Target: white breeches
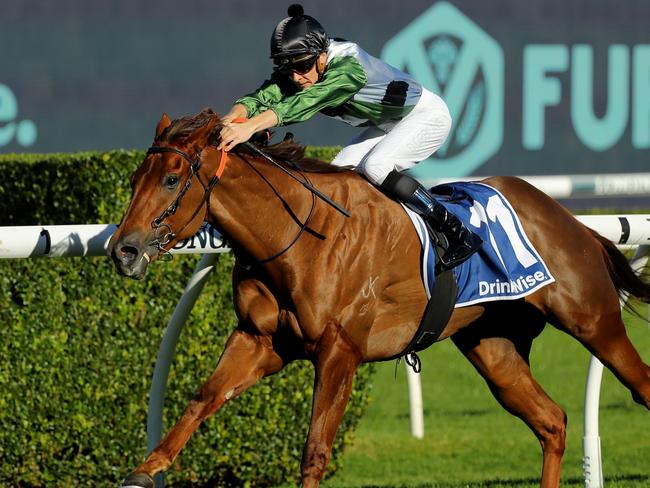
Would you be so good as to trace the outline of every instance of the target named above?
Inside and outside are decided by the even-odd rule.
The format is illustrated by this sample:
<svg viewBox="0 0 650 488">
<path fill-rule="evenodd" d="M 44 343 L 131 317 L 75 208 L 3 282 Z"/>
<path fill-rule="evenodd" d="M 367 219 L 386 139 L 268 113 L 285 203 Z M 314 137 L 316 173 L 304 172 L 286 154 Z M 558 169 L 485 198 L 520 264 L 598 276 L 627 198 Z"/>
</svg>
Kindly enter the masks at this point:
<svg viewBox="0 0 650 488">
<path fill-rule="evenodd" d="M 402 171 L 411 168 L 434 153 L 445 142 L 451 127 L 451 117 L 444 101 L 438 96 L 424 88 L 420 99 L 408 115 L 390 128 L 370 127 L 352 140 L 339 152 L 331 163 L 337 166 L 356 168 L 378 187 L 392 170 Z"/>
</svg>

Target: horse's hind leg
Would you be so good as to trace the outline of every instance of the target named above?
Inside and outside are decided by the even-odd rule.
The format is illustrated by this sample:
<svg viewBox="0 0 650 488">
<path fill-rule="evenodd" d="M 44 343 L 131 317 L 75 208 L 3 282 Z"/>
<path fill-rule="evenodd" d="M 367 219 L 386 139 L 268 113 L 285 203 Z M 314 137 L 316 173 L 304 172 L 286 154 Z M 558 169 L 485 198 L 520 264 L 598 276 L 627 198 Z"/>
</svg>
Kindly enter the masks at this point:
<svg viewBox="0 0 650 488">
<path fill-rule="evenodd" d="M 536 334 L 525 335 L 518 331 L 506 330 L 507 326 L 499 327 L 498 332 L 490 328 L 490 324 L 481 321 L 461 331 L 452 337 L 455 344 L 475 367 L 485 380 L 494 396 L 507 411 L 523 420 L 535 434 L 541 445 L 543 453 L 543 464 L 541 482 L 542 488 L 554 488 L 559 487 L 561 464 L 565 446 L 566 424 L 566 414 L 546 393 L 532 377 L 528 361 L 531 343 Z"/>
<path fill-rule="evenodd" d="M 574 276 L 565 277 L 543 291 L 544 299 L 552 313 L 549 321 L 559 329 L 575 337 L 615 374 L 620 381 L 629 388 L 635 401 L 650 409 L 650 368 L 643 361 L 627 335 L 621 313 L 618 295 L 603 262 L 602 266 L 584 265 L 582 270 Z M 588 275 L 589 279 L 581 278 Z"/>
<path fill-rule="evenodd" d="M 213 414 L 228 401 L 239 395 L 263 377 L 282 369 L 283 362 L 273 349 L 268 337 L 256 336 L 237 329 L 230 337 L 214 373 L 204 384 L 194 397 L 180 419 L 140 466 L 123 482 L 122 487 L 153 487 L 153 476 L 157 473 L 168 469 L 191 435 L 207 417 Z"/>
<path fill-rule="evenodd" d="M 650 367 L 644 363 L 639 354 L 629 339 L 627 335 L 620 311 L 616 310 L 615 312 L 590 314 L 576 313 L 567 314 L 560 319 L 561 323 L 556 325 L 561 329 L 577 338 L 586 347 L 606 366 L 612 371 L 623 384 L 630 389 L 633 399 L 650 410 Z"/>
<path fill-rule="evenodd" d="M 598 330 L 606 330 L 604 334 L 597 334 L 589 340 L 588 346 L 592 351 L 618 378 L 624 384 L 629 388 L 635 401 L 650 410 L 650 367 L 644 363 L 636 349 L 629 340 L 621 317 L 619 313 L 615 317 L 603 319 L 604 324 L 597 326 Z"/>
</svg>

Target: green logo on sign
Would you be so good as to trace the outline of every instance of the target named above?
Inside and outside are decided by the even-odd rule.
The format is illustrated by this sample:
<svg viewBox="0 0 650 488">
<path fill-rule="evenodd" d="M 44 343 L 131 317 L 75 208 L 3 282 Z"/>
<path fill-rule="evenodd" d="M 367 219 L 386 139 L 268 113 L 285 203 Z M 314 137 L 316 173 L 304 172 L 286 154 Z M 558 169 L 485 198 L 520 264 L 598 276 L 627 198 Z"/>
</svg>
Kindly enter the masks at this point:
<svg viewBox="0 0 650 488">
<path fill-rule="evenodd" d="M 412 172 L 415 176 L 429 178 L 462 176 L 470 174 L 496 153 L 502 144 L 503 136 L 504 59 L 502 50 L 498 43 L 452 5 L 446 2 L 439 2 L 426 11 L 399 33 L 384 46 L 382 58 L 389 63 L 411 74 L 427 88 L 442 97 L 449 107 L 454 123 L 447 141 L 437 152 L 436 156 L 416 166 Z"/>
<path fill-rule="evenodd" d="M 15 120 L 18 114 L 18 106 L 16 98 L 10 88 L 4 84 L 0 84 L 0 147 L 8 145 L 15 139 L 18 144 L 24 147 L 29 147 L 35 143 L 37 136 L 37 129 L 35 124 L 30 120 L 23 120 L 17 123 Z"/>
</svg>

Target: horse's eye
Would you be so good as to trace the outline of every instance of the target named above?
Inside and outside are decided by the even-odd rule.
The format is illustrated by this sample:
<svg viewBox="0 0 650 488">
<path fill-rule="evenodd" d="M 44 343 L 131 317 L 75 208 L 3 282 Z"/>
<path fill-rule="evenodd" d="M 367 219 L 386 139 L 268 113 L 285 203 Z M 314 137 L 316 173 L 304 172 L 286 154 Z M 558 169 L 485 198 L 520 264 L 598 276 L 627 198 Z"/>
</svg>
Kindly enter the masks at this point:
<svg viewBox="0 0 650 488">
<path fill-rule="evenodd" d="M 164 181 L 164 184 L 167 188 L 172 189 L 176 188 L 178 184 L 179 180 L 178 176 L 174 174 L 169 174 L 171 175 L 167 175 Z"/>
</svg>

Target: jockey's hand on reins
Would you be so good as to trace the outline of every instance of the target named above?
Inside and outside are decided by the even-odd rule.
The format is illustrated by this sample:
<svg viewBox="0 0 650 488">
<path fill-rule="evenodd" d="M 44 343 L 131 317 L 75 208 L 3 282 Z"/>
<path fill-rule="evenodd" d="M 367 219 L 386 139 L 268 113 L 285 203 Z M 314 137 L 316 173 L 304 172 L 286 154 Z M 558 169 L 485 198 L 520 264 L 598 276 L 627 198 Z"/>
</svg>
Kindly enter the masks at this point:
<svg viewBox="0 0 650 488">
<path fill-rule="evenodd" d="M 238 123 L 236 120 L 231 123 L 226 123 L 221 131 L 221 140 L 217 148 L 217 149 L 222 150 L 229 151 L 237 145 L 250 140 L 254 133 L 253 129 L 247 123 Z"/>
</svg>

